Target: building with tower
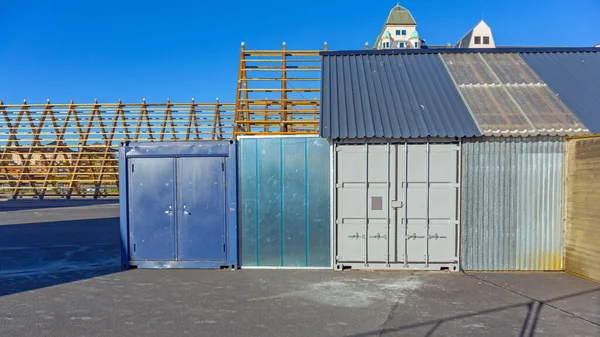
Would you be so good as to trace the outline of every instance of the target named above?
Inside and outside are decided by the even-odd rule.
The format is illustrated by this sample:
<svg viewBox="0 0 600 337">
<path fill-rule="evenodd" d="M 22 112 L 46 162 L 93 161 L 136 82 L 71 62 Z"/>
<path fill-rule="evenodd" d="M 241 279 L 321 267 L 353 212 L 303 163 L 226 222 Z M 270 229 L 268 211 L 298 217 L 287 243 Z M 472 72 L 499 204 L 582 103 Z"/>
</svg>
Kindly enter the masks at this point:
<svg viewBox="0 0 600 337">
<path fill-rule="evenodd" d="M 390 12 L 382 30 L 375 42 L 374 49 L 420 49 L 422 46 L 422 40 L 416 28 L 417 26 L 415 19 L 407 9 L 397 4 Z"/>
</svg>

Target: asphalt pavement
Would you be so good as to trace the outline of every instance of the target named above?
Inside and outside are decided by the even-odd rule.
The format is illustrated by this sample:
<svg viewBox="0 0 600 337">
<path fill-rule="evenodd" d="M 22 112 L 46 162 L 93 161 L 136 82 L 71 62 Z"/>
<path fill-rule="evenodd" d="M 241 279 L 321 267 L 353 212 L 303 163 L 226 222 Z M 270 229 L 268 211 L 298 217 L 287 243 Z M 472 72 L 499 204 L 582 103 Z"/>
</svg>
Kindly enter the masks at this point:
<svg viewBox="0 0 600 337">
<path fill-rule="evenodd" d="M 464 273 L 442 272 L 338 272 L 327 270 L 173 270 L 137 269 L 124 271 L 119 268 L 118 205 L 114 203 L 74 205 L 62 202 L 58 207 L 4 207 L 0 205 L 0 336 L 185 336 L 388 336 L 600 336 L 600 285 L 565 273 Z"/>
</svg>

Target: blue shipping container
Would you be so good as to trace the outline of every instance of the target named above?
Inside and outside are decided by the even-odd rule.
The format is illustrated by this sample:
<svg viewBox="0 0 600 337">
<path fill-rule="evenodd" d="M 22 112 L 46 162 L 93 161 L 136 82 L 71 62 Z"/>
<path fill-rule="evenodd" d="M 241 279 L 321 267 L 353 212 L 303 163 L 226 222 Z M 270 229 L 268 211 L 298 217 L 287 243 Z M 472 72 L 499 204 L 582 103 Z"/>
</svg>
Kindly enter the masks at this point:
<svg viewBox="0 0 600 337">
<path fill-rule="evenodd" d="M 237 242 L 237 167 L 236 144 L 231 141 L 201 141 L 203 142 L 122 143 L 119 152 L 121 224 L 122 267 L 136 266 L 142 268 L 217 268 L 224 267 L 237 268 L 238 261 Z"/>
</svg>

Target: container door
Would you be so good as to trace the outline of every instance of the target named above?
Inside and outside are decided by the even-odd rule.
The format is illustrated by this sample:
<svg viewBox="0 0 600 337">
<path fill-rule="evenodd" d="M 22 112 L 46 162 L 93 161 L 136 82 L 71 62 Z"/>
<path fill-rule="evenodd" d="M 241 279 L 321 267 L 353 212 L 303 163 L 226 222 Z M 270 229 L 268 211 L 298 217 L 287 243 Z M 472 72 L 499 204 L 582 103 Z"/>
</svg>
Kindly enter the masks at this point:
<svg viewBox="0 0 600 337">
<path fill-rule="evenodd" d="M 399 248 L 403 253 L 404 257 L 403 261 L 407 263 L 416 263 L 423 264 L 426 262 L 427 250 L 427 241 L 426 237 L 428 216 L 428 196 L 427 192 L 428 180 L 428 159 L 427 144 L 410 144 L 405 148 L 405 152 L 403 157 L 404 161 L 400 166 L 399 173 L 402 177 L 405 200 L 401 223 L 404 235 L 404 246 Z"/>
<path fill-rule="evenodd" d="M 178 259 L 184 261 L 224 261 L 226 257 L 226 231 L 225 174 L 224 169 L 226 160 L 222 157 L 191 157 L 177 159 L 178 184 Z"/>
<path fill-rule="evenodd" d="M 367 263 L 387 263 L 389 258 L 389 247 L 390 235 L 389 227 L 390 207 L 389 195 L 390 189 L 389 151 L 389 145 L 368 145 L 368 188 L 367 209 L 368 214 L 367 229 Z"/>
<path fill-rule="evenodd" d="M 146 260 L 150 261 L 175 260 L 175 234 L 174 225 L 175 207 L 174 198 L 175 194 L 174 179 L 174 158 L 131 158 L 129 164 L 130 224 L 130 260 Z"/>
<path fill-rule="evenodd" d="M 457 251 L 458 244 L 457 240 L 458 226 L 458 196 L 459 190 L 458 161 L 459 156 L 458 145 L 454 144 L 430 144 L 430 161 L 429 216 L 428 241 L 429 253 L 428 261 L 432 263 L 440 263 L 457 261 L 458 252 Z"/>
<path fill-rule="evenodd" d="M 405 144 L 398 152 L 398 192 L 403 202 L 403 207 L 397 209 L 397 215 L 400 220 L 399 229 L 400 233 L 398 243 L 399 260 L 407 264 L 426 264 L 440 262 L 451 262 L 455 261 L 456 235 L 458 223 L 457 210 L 458 186 L 458 147 L 454 144 Z"/>
<path fill-rule="evenodd" d="M 345 145 L 337 148 L 337 209 L 337 238 L 338 248 L 337 260 L 346 262 L 387 263 L 393 259 L 389 252 L 389 242 L 395 242 L 395 230 L 390 227 L 392 215 L 390 197 L 390 184 L 395 177 L 390 174 L 395 171 L 395 156 L 390 145 Z"/>
<path fill-rule="evenodd" d="M 359 146 L 348 145 L 337 147 L 337 179 L 336 183 L 337 197 L 337 213 L 336 217 L 337 229 L 337 260 L 347 262 L 365 262 L 366 254 L 366 163 L 366 146 Z"/>
</svg>

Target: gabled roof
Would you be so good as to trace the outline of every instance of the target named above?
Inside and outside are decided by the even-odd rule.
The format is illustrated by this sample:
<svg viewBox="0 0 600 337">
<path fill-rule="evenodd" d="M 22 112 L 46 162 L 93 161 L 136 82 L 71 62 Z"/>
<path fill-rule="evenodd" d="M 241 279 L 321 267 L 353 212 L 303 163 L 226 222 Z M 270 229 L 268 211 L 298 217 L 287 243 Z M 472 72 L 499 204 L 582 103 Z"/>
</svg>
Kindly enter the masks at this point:
<svg viewBox="0 0 600 337">
<path fill-rule="evenodd" d="M 484 26 L 488 28 L 490 28 L 488 24 L 483 20 L 483 19 L 479 22 L 461 38 L 454 46 L 456 48 L 467 48 L 470 44 L 474 30 L 478 27 L 483 25 Z"/>
<path fill-rule="evenodd" d="M 480 135 L 497 136 L 571 135 L 600 133 L 600 50 L 596 48 L 548 48 L 460 49 L 441 49 L 334 51 L 322 52 L 323 60 L 321 98 L 321 136 L 331 138 L 361 138 L 468 137 Z"/>
</svg>

